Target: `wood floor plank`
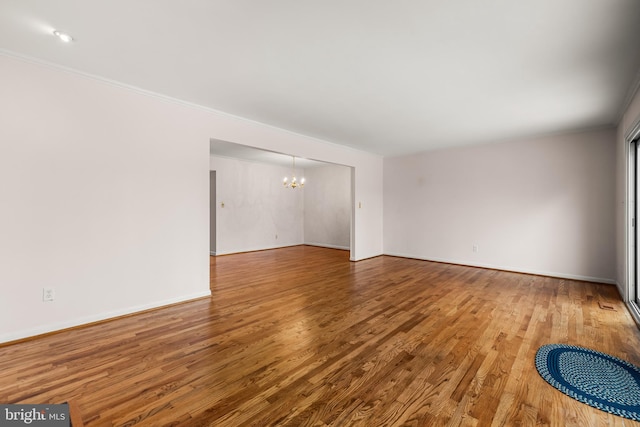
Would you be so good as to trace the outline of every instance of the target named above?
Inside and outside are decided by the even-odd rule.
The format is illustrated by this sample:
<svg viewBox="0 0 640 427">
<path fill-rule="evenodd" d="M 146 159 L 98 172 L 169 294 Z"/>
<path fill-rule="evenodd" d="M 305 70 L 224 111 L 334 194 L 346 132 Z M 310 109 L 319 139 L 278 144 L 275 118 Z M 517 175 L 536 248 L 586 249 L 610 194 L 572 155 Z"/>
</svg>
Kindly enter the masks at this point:
<svg viewBox="0 0 640 427">
<path fill-rule="evenodd" d="M 79 415 L 86 426 L 134 425 L 145 426 L 430 426 L 593 425 L 640 426 L 636 423 L 598 410 L 571 399 L 548 385 L 537 373 L 533 360 L 538 347 L 552 342 L 574 344 L 609 353 L 640 366 L 640 333 L 613 286 L 385 256 L 352 263 L 345 251 L 304 246 L 211 258 L 211 297 L 0 347 L 0 403 L 73 403 L 74 415 Z"/>
</svg>

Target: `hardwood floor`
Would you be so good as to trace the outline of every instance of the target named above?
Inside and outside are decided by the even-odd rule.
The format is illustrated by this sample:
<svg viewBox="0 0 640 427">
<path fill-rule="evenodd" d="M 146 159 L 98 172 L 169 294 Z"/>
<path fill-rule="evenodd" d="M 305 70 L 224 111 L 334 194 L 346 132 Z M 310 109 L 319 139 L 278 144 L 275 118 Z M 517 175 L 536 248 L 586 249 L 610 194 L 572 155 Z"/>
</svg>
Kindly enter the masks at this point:
<svg viewBox="0 0 640 427">
<path fill-rule="evenodd" d="M 407 426 L 455 425 L 472 426 L 552 425 L 557 426 L 640 426 L 634 422 L 603 412 L 569 398 L 545 383 L 534 368 L 534 354 L 540 345 L 553 342 L 579 345 L 609 353 L 640 365 L 640 334 L 613 286 L 383 256 L 354 263 L 348 261 L 348 252 L 305 246 L 211 258 L 212 297 L 23 342 L 0 347 L 0 403 L 49 403 L 74 402 L 87 426 L 117 425 L 234 426 L 256 425 Z M 603 310 L 598 303 L 613 306 L 615 310 Z"/>
</svg>

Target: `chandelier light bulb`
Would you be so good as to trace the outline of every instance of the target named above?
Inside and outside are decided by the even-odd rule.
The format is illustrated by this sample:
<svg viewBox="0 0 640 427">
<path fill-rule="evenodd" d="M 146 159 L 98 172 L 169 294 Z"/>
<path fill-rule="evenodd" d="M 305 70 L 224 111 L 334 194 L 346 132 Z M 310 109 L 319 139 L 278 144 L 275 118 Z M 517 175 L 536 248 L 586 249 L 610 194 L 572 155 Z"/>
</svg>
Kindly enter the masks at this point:
<svg viewBox="0 0 640 427">
<path fill-rule="evenodd" d="M 295 189 L 299 187 L 301 188 L 304 187 L 305 180 L 303 177 L 298 183 L 298 181 L 295 175 L 295 156 L 293 156 L 292 161 L 292 171 L 291 182 L 289 182 L 288 177 L 284 177 L 283 182 L 284 187 L 286 188 L 290 188 Z"/>
</svg>

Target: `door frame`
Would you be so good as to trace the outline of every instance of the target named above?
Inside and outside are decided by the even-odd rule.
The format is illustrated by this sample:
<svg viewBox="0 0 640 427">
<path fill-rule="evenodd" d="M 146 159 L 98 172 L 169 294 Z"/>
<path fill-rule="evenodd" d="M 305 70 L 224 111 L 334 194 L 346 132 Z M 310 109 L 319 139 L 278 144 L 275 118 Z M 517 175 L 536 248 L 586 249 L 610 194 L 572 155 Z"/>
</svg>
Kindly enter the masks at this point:
<svg viewBox="0 0 640 427">
<path fill-rule="evenodd" d="M 639 214 L 638 203 L 640 188 L 638 184 L 638 179 L 640 179 L 640 146 L 640 120 L 631 129 L 626 135 L 624 140 L 627 164 L 627 173 L 626 216 L 625 231 L 627 255 L 626 263 L 627 285 L 622 296 L 628 306 L 635 321 L 640 325 L 640 304 L 638 300 L 640 296 L 639 286 L 640 266 L 638 249 L 640 246 L 640 234 L 638 231 L 640 227 L 638 215 Z"/>
</svg>

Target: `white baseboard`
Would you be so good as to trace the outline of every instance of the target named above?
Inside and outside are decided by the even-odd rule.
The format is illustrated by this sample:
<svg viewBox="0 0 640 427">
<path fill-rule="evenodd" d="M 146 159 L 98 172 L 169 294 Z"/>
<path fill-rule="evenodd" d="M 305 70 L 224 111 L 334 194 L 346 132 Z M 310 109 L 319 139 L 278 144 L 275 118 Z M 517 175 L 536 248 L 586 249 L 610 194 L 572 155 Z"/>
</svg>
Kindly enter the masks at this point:
<svg viewBox="0 0 640 427">
<path fill-rule="evenodd" d="M 253 252 L 267 250 L 283 248 L 303 245 L 303 243 L 297 243 L 295 244 L 290 244 L 274 246 L 258 247 L 239 248 L 235 250 L 229 251 L 217 251 L 215 256 L 226 255 L 244 253 L 249 252 Z"/>
<path fill-rule="evenodd" d="M 108 320 L 122 316 L 170 305 L 209 296 L 211 295 L 210 290 L 200 292 L 141 305 L 126 308 L 89 316 L 25 330 L 12 332 L 4 335 L 0 335 L 0 343 L 4 343 L 22 339 L 84 325 L 99 321 Z"/>
<path fill-rule="evenodd" d="M 626 303 L 630 302 L 629 301 L 628 294 L 623 286 L 623 284 L 617 281 L 616 280 L 615 284 L 622 300 Z"/>
<path fill-rule="evenodd" d="M 447 259 L 432 257 L 424 257 L 400 253 L 385 253 L 385 255 L 424 260 L 437 262 L 454 264 L 475 267 L 529 274 L 545 276 L 575 280 L 616 285 L 616 281 L 612 279 L 587 276 L 563 273 L 540 270 L 519 268 L 482 263 L 475 263 L 466 261 Z"/>
<path fill-rule="evenodd" d="M 350 246 L 344 246 L 336 245 L 321 243 L 309 242 L 305 242 L 304 245 L 312 246 L 329 248 L 334 249 L 346 250 L 350 250 Z"/>
</svg>

